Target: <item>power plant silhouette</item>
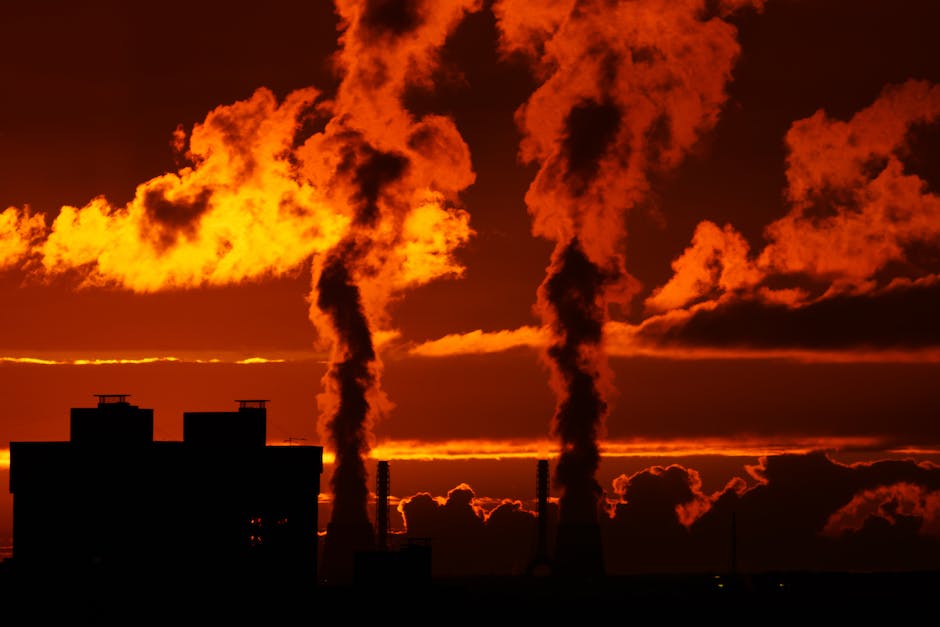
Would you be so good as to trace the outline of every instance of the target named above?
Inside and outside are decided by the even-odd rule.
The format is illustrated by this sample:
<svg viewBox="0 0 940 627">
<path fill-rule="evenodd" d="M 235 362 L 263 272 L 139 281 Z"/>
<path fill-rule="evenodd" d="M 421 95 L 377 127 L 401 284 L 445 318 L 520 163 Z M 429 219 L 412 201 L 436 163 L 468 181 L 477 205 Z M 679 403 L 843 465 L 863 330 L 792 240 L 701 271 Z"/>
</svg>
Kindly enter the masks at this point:
<svg viewBox="0 0 940 627">
<path fill-rule="evenodd" d="M 722 575 L 645 577 L 605 574 L 600 525 L 566 525 L 550 495 L 549 460 L 537 459 L 531 556 L 514 575 L 438 575 L 434 569 L 434 538 L 390 530 L 391 464 L 385 459 L 376 463 L 374 525 L 351 528 L 329 524 L 320 555 L 317 506 L 323 469 L 321 446 L 267 446 L 267 400 L 240 400 L 237 411 L 183 413 L 183 441 L 153 441 L 153 410 L 131 405 L 126 394 L 101 394 L 96 407 L 70 409 L 70 440 L 62 442 L 12 442 L 10 475 L 14 520 L 13 558 L 0 563 L 0 605 L 33 611 L 49 606 L 48 598 L 64 599 L 57 606 L 65 619 L 99 619 L 106 611 L 123 620 L 162 603 L 167 619 L 195 607 L 238 620 L 300 617 L 314 600 L 319 608 L 382 614 L 400 600 L 420 599 L 422 607 L 453 611 L 473 600 L 483 607 L 515 608 L 526 616 L 553 619 L 557 612 L 632 603 L 662 610 L 681 598 L 697 609 L 745 603 L 790 603 L 796 610 L 837 594 L 843 599 L 870 598 L 887 590 L 897 598 L 921 598 L 936 589 L 937 577 L 860 578 L 809 576 L 783 578 L 777 573 L 742 573 L 738 560 L 741 519 L 730 513 L 729 562 L 721 569 Z M 494 548 L 473 545 L 463 548 L 474 551 Z"/>
<path fill-rule="evenodd" d="M 18 568 L 34 572 L 65 572 L 80 576 L 97 573 L 123 577 L 157 573 L 225 579 L 315 581 L 317 574 L 317 501 L 322 470 L 322 447 L 313 446 L 266 446 L 266 400 L 241 400 L 235 412 L 184 412 L 183 441 L 153 441 L 153 411 L 129 404 L 127 394 L 100 394 L 96 408 L 71 408 L 69 442 L 11 442 L 10 489 L 13 495 L 13 560 Z"/>
<path fill-rule="evenodd" d="M 70 409 L 70 440 L 63 442 L 12 442 L 10 491 L 13 495 L 14 530 L 13 561 L 20 569 L 126 573 L 177 571 L 235 577 L 293 577 L 306 582 L 330 585 L 430 582 L 432 575 L 432 538 L 392 534 L 389 525 L 390 466 L 387 460 L 376 465 L 375 524 L 328 523 L 320 554 L 317 537 L 322 448 L 317 446 L 271 446 L 266 443 L 267 400 L 240 400 L 237 411 L 183 412 L 183 441 L 154 441 L 153 411 L 129 403 L 127 394 L 98 394 L 96 406 Z M 539 459 L 536 474 L 536 535 L 528 574 L 596 575 L 601 559 L 598 529 L 558 529 L 554 560 L 550 552 L 548 459 Z"/>
</svg>

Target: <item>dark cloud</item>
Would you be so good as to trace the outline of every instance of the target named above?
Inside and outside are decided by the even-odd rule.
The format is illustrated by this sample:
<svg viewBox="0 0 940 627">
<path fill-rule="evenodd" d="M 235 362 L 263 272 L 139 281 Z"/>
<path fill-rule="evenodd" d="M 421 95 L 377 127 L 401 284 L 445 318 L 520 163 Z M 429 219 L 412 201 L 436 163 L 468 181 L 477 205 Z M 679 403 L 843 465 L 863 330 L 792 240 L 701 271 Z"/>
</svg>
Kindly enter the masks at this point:
<svg viewBox="0 0 940 627">
<path fill-rule="evenodd" d="M 873 563 L 883 570 L 932 570 L 936 568 L 936 551 L 925 549 L 925 537 L 930 536 L 936 541 L 937 507 L 940 502 L 940 492 L 921 485 L 902 483 L 861 492 L 854 497 L 852 503 L 830 518 L 829 532 L 835 535 L 838 542 L 833 543 L 838 554 L 839 563 L 852 570 L 868 570 Z M 866 501 L 875 508 L 865 512 L 855 512 L 858 525 L 848 524 L 843 514 L 855 504 Z"/>
<path fill-rule="evenodd" d="M 405 537 L 412 539 L 430 539 L 432 550 L 432 570 L 436 576 L 451 576 L 489 574 L 507 575 L 524 573 L 534 553 L 536 537 L 535 516 L 517 501 L 502 502 L 487 512 L 478 503 L 472 488 L 464 483 L 448 492 L 446 499 L 436 499 L 428 493 L 420 493 L 402 500 L 400 507 L 406 527 Z"/>
<path fill-rule="evenodd" d="M 498 506 L 487 515 L 485 529 L 487 543 L 493 550 L 492 568 L 495 573 L 522 574 L 526 571 L 536 551 L 537 529 L 536 525 L 537 519 L 533 512 L 525 509 L 520 501 L 506 501 Z M 557 519 L 557 508 L 552 508 L 552 513 Z"/>
<path fill-rule="evenodd" d="M 689 558 L 691 554 L 691 537 L 688 530 L 679 520 L 676 508 L 707 498 L 699 491 L 695 471 L 674 465 L 667 468 L 655 467 L 640 472 L 628 478 L 622 476 L 618 486 L 621 490 L 620 501 L 614 505 L 613 518 L 604 523 L 605 560 L 609 571 L 652 572 L 681 572 L 689 570 Z"/>
<path fill-rule="evenodd" d="M 486 568 L 483 553 L 484 548 L 483 535 L 484 519 L 472 506 L 473 491 L 467 486 L 463 485 L 449 491 L 445 504 L 441 504 L 430 495 L 422 493 L 403 500 L 400 505 L 409 538 L 427 538 L 431 540 L 432 552 L 432 571 L 438 575 L 450 575 L 476 573 L 482 568 Z"/>
<path fill-rule="evenodd" d="M 868 464 L 846 465 L 835 462 L 821 452 L 804 455 L 784 455 L 767 457 L 754 472 L 763 482 L 748 491 L 719 499 L 692 527 L 692 538 L 701 550 L 711 546 L 730 547 L 730 519 L 733 511 L 736 519 L 739 563 L 742 570 L 756 571 L 813 569 L 818 570 L 843 570 L 865 564 L 866 570 L 887 570 L 892 564 L 880 563 L 881 552 L 875 550 L 854 556 L 851 564 L 846 563 L 846 548 L 841 538 L 823 534 L 829 518 L 852 500 L 858 492 L 903 481 L 934 491 L 940 484 L 940 468 L 907 460 L 886 460 Z M 940 557 L 940 547 L 935 538 L 915 534 L 906 540 L 918 543 L 925 556 Z"/>
<path fill-rule="evenodd" d="M 876 295 L 848 295 L 836 296 L 797 308 L 750 299 L 739 299 L 724 303 L 711 310 L 702 309 L 693 313 L 689 319 L 679 323 L 669 321 L 648 324 L 643 332 L 652 340 L 673 344 L 700 346 L 815 349 L 872 348 L 921 348 L 940 345 L 940 327 L 936 322 L 940 317 L 940 285 L 924 285 L 893 289 Z"/>
<path fill-rule="evenodd" d="M 836 462 L 822 452 L 769 456 L 751 470 L 751 488 L 739 477 L 714 494 L 704 493 L 698 471 L 681 466 L 653 467 L 615 480 L 611 516 L 601 518 L 605 569 L 608 574 L 689 573 L 728 573 L 732 567 L 732 524 L 734 520 L 738 572 L 749 574 L 777 571 L 885 571 L 935 568 L 940 559 L 940 536 L 937 532 L 936 510 L 922 506 L 925 496 L 935 498 L 940 487 L 940 467 L 900 459 L 848 465 Z M 469 486 L 463 485 L 451 491 L 444 503 L 423 492 L 401 502 L 409 538 L 431 538 L 434 569 L 438 575 L 519 574 L 536 550 L 536 517 L 517 502 L 505 502 L 485 514 Z M 835 534 L 826 530 L 829 519 L 868 490 L 877 496 L 875 506 L 856 518 L 855 524 Z M 920 509 L 896 504 L 899 486 L 920 499 Z M 548 533 L 552 539 L 558 524 L 558 506 L 549 502 Z"/>
</svg>

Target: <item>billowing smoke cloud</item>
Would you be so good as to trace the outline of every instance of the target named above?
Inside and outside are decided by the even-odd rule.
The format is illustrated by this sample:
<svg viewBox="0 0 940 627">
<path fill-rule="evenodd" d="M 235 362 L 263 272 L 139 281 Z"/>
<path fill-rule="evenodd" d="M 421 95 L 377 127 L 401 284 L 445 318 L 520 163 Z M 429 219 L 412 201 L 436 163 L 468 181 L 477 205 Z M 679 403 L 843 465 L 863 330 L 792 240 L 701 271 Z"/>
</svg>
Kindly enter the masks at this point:
<svg viewBox="0 0 940 627">
<path fill-rule="evenodd" d="M 603 433 L 610 381 L 601 334 L 611 304 L 625 302 L 638 290 L 624 263 L 625 213 L 642 205 L 650 187 L 650 174 L 676 167 L 696 143 L 701 133 L 715 125 L 739 48 L 734 27 L 706 8 L 705 1 L 579 2 L 522 2 L 502 0 L 494 5 L 504 53 L 520 52 L 530 58 L 544 81 L 516 114 L 522 133 L 521 160 L 539 164 L 539 170 L 525 197 L 533 222 L 533 232 L 556 243 L 547 275 L 538 292 L 538 308 L 552 336 L 546 354 L 558 403 L 553 426 L 562 448 L 555 479 L 562 488 L 561 513 L 563 522 L 590 523 L 596 521 L 600 489 L 594 477 L 599 459 L 597 439 Z M 717 13 L 726 13 L 742 2 L 719 5 Z"/>
<path fill-rule="evenodd" d="M 728 224 L 722 228 L 708 221 L 698 224 L 691 246 L 673 263 L 674 276 L 646 300 L 649 310 L 659 312 L 705 304 L 726 304 L 743 298 L 772 306 L 784 306 L 791 309 L 815 305 L 823 301 L 889 295 L 911 288 L 930 288 L 940 275 L 940 199 L 917 174 L 907 171 L 904 163 L 912 135 L 923 125 L 936 123 L 940 116 L 940 86 L 914 80 L 885 88 L 876 101 L 846 121 L 832 119 L 823 110 L 794 123 L 785 137 L 788 150 L 786 197 L 790 205 L 789 213 L 765 228 L 766 247 L 752 255 L 745 239 Z"/>
<path fill-rule="evenodd" d="M 140 184 L 133 200 L 124 207 L 115 207 L 101 196 L 81 208 L 63 206 L 39 250 L 41 265 L 47 275 L 77 271 L 84 285 L 116 285 L 139 292 L 234 283 L 294 271 L 312 255 L 329 249 L 347 229 L 349 217 L 327 202 L 322 191 L 297 176 L 289 152 L 303 118 L 320 96 L 312 87 L 292 92 L 280 104 L 269 90 L 260 87 L 248 100 L 218 107 L 192 129 L 187 156 L 191 165 Z"/>
<path fill-rule="evenodd" d="M 27 210 L 21 210 L 15 207 L 9 207 L 0 213 L 0 270 L 11 268 L 24 261 L 35 242 L 43 236 L 45 231 L 45 221 L 42 214 L 32 214 Z"/>
</svg>

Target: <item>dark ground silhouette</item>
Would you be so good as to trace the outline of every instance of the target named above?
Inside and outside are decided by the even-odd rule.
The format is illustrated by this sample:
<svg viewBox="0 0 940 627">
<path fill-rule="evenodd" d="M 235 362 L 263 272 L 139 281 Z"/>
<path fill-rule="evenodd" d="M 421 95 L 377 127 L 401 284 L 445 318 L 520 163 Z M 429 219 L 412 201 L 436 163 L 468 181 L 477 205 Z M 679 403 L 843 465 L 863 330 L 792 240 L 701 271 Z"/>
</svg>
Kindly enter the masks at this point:
<svg viewBox="0 0 940 627">
<path fill-rule="evenodd" d="M 536 619 L 556 622 L 567 615 L 586 619 L 621 614 L 625 620 L 668 623 L 680 619 L 720 619 L 731 623 L 792 621 L 829 616 L 873 616 L 878 612 L 891 612 L 894 617 L 932 612 L 932 601 L 940 590 L 940 572 L 906 573 L 766 573 L 736 577 L 707 575 L 647 575 L 580 578 L 511 576 L 435 578 L 422 583 L 388 581 L 330 586 L 279 578 L 199 580 L 180 572 L 152 573 L 146 578 L 67 576 L 63 573 L 19 573 L 11 562 L 0 563 L 0 600 L 4 624 L 42 624 L 50 620 L 132 624 L 153 620 L 210 619 L 216 622 L 236 622 L 315 619 L 347 615 L 351 619 L 396 617 L 408 624 L 450 623 L 474 620 Z"/>
</svg>

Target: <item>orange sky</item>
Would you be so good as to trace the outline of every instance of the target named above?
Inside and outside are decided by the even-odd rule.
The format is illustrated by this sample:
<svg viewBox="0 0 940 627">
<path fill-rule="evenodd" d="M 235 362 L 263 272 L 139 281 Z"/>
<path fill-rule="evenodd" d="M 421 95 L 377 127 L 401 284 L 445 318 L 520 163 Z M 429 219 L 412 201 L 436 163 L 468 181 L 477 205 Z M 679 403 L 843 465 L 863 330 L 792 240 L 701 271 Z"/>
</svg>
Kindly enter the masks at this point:
<svg viewBox="0 0 940 627">
<path fill-rule="evenodd" d="M 535 455 L 557 455 L 550 430 L 556 399 L 540 354 L 553 340 L 552 317 L 535 306 L 556 246 L 581 237 L 588 259 L 618 276 L 603 290 L 603 346 L 610 367 L 610 413 L 603 422 L 601 485 L 642 469 L 640 462 L 719 453 L 699 469 L 714 491 L 762 455 L 825 448 L 848 461 L 939 450 L 940 365 L 940 68 L 934 3 L 834 2 L 636 2 L 570 19 L 568 3 L 483 2 L 401 3 L 402 11 L 358 14 L 358 2 L 337 3 L 354 27 L 341 40 L 330 4 L 276 1 L 238 12 L 174 1 L 130 4 L 109 1 L 78 9 L 65 1 L 10 8 L 0 30 L 0 71 L 10 96 L 0 103 L 0 358 L 5 408 L 0 420 L 0 475 L 5 476 L 5 442 L 67 438 L 69 407 L 90 405 L 94 393 L 129 392 L 132 402 L 155 410 L 157 439 L 180 438 L 182 411 L 231 409 L 235 398 L 269 398 L 269 442 L 297 438 L 327 446 L 316 397 L 324 392 L 335 330 L 315 303 L 318 279 L 343 245 L 366 250 L 351 263 L 378 354 L 374 367 L 387 402 L 370 434 L 379 454 L 398 461 L 444 449 L 450 458 L 409 463 L 398 496 L 470 483 L 482 497 L 530 499 Z M 617 111 L 619 124 L 587 165 L 578 160 L 571 113 L 591 99 Z M 379 220 L 367 224 L 369 164 L 383 155 L 402 155 L 409 165 L 391 184 L 377 175 Z M 858 496 L 845 518 L 900 491 L 887 488 Z M 0 546 L 9 536 L 9 499 L 0 499 Z M 516 461 L 469 460 L 475 450 Z M 496 479 L 500 463 L 513 464 L 503 487 Z"/>
</svg>

